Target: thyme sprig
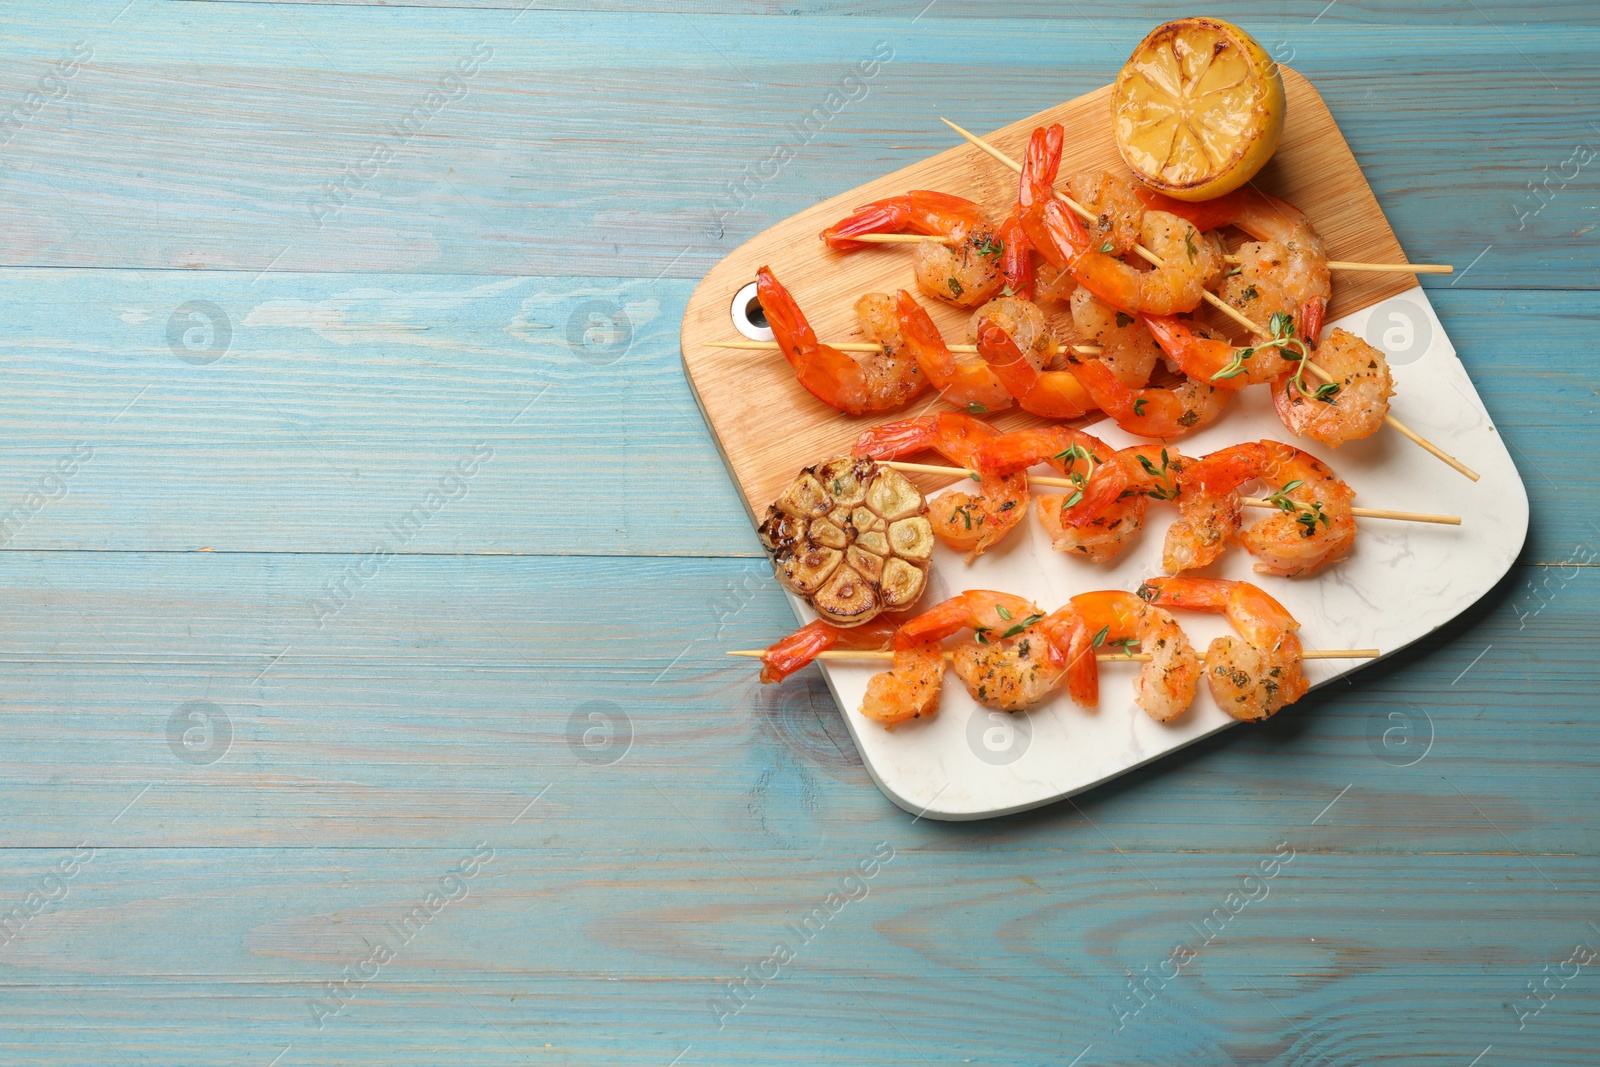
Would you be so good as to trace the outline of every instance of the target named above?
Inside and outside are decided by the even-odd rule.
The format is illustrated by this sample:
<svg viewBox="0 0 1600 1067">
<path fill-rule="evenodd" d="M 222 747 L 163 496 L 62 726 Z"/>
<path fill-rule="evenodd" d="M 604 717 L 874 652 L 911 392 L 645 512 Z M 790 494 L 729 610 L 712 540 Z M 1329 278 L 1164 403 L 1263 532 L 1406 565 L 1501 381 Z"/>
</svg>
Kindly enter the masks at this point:
<svg viewBox="0 0 1600 1067">
<path fill-rule="evenodd" d="M 1158 471 L 1152 461 L 1142 454 L 1137 457 L 1146 474 L 1160 483 L 1146 491 L 1147 495 L 1158 500 L 1168 501 L 1176 499 L 1179 494 L 1179 488 L 1172 480 L 1172 475 L 1176 472 L 1170 465 L 1167 449 L 1163 448 L 1161 452 L 1161 466 Z"/>
<path fill-rule="evenodd" d="M 1306 387 L 1303 377 L 1310 355 L 1309 349 L 1304 340 L 1297 337 L 1292 316 L 1282 312 L 1275 312 L 1270 318 L 1268 326 L 1272 339 L 1257 345 L 1236 349 L 1230 363 L 1210 377 L 1211 381 L 1231 379 L 1245 372 L 1245 362 L 1262 350 L 1274 348 L 1281 350 L 1284 361 L 1295 363 L 1295 370 L 1289 381 L 1290 386 L 1299 393 L 1312 399 L 1328 402 L 1340 391 L 1340 385 L 1332 382 L 1323 384 L 1313 390 Z"/>
<path fill-rule="evenodd" d="M 1062 508 L 1071 508 L 1083 499 L 1087 486 L 1087 474 L 1077 468 L 1077 461 L 1081 459 L 1086 464 L 1093 464 L 1098 461 L 1088 450 L 1079 445 L 1074 444 L 1052 457 L 1070 466 L 1067 475 L 1076 490 L 1063 501 Z M 1092 465 L 1088 472 L 1092 474 Z"/>
<path fill-rule="evenodd" d="M 1303 479 L 1295 479 L 1286 483 L 1276 492 L 1268 497 L 1268 501 L 1286 514 L 1291 513 L 1296 515 L 1295 521 L 1300 525 L 1302 538 L 1310 538 L 1316 531 L 1317 522 L 1321 522 L 1325 529 L 1331 528 L 1331 520 L 1323 509 L 1323 504 L 1320 500 L 1308 504 L 1290 499 L 1288 494 L 1303 484 Z"/>
</svg>

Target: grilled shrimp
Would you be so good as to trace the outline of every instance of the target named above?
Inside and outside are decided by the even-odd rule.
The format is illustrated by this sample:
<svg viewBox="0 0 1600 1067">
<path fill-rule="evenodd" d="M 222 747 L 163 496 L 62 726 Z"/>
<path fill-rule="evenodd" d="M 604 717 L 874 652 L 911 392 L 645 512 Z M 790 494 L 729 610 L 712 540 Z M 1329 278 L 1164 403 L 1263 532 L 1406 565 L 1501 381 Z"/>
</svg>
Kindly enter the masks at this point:
<svg viewBox="0 0 1600 1067">
<path fill-rule="evenodd" d="M 1226 341 L 1213 338 L 1198 324 L 1171 316 L 1142 316 L 1142 321 L 1161 350 L 1189 377 L 1224 390 L 1236 391 L 1252 384 L 1271 383 L 1296 370 L 1297 358 L 1304 353 L 1297 349 L 1287 350 L 1283 345 L 1271 344 L 1236 347 Z"/>
<path fill-rule="evenodd" d="M 1163 548 L 1163 569 L 1172 574 L 1204 567 L 1214 562 L 1237 536 L 1241 522 L 1240 486 L 1252 480 L 1265 462 L 1265 454 L 1258 444 L 1252 442 L 1220 450 L 1190 462 L 1178 478 L 1180 517 L 1168 529 Z"/>
<path fill-rule="evenodd" d="M 1141 528 L 1149 500 L 1143 488 L 1130 489 L 1134 479 L 1121 473 L 1120 463 L 1133 461 L 1130 455 L 1139 449 L 1112 451 L 1104 442 L 1087 433 L 1062 426 L 1012 432 L 990 442 L 981 448 L 976 469 L 993 473 L 1020 472 L 1040 462 L 1049 464 L 1076 483 L 1077 490 L 1067 495 L 1039 496 L 1036 511 L 1056 550 L 1099 562 L 1117 555 L 1130 537 Z"/>
<path fill-rule="evenodd" d="M 1112 417 L 1123 430 L 1139 436 L 1173 440 L 1215 420 L 1225 407 L 1230 394 L 1207 383 L 1187 378 L 1175 386 L 1163 388 L 1147 387 L 1135 389 L 1123 383 L 1110 368 L 1097 361 L 1087 361 L 1077 366 L 1074 372 L 1076 379 L 1095 404 Z"/>
<path fill-rule="evenodd" d="M 1092 246 L 1111 255 L 1119 257 L 1130 253 L 1139 241 L 1143 217 L 1147 209 L 1129 180 L 1104 171 L 1084 171 L 1073 174 L 1068 180 L 1068 189 L 1073 199 L 1096 217 L 1085 224 Z"/>
<path fill-rule="evenodd" d="M 1231 223 L 1256 240 L 1238 248 L 1239 266 L 1224 279 L 1221 296 L 1259 324 L 1268 322 L 1275 313 L 1290 316 L 1299 335 L 1312 345 L 1318 344 L 1331 294 L 1331 282 L 1324 242 L 1301 211 L 1284 201 L 1246 186 L 1215 200 L 1190 203 L 1177 201 L 1145 188 L 1136 193 L 1147 207 L 1180 215 L 1205 232 Z"/>
<path fill-rule="evenodd" d="M 1246 582 L 1199 578 L 1154 578 L 1142 584 L 1138 596 L 1156 605 L 1224 614 L 1240 637 L 1222 636 L 1212 641 L 1205 655 L 1205 674 L 1215 701 L 1231 717 L 1248 721 L 1266 719 L 1304 695 L 1310 687 L 1301 670 L 1302 646 L 1295 632 L 1300 626 L 1282 605 L 1258 587 Z"/>
<path fill-rule="evenodd" d="M 1235 540 L 1260 560 L 1254 567 L 1257 573 L 1288 577 L 1308 575 L 1344 558 L 1354 541 L 1356 528 L 1350 502 L 1356 494 L 1319 459 L 1278 441 L 1264 440 L 1227 447 L 1193 462 L 1179 478 L 1181 517 L 1169 530 L 1163 565 L 1170 574 L 1202 567 L 1214 561 L 1228 543 Z M 1257 479 L 1271 488 L 1278 513 L 1243 529 L 1239 489 Z"/>
<path fill-rule="evenodd" d="M 998 634 L 1023 621 L 1036 622 L 1043 617 L 1029 600 L 1008 594 L 979 590 L 961 593 L 904 623 L 893 635 L 894 667 L 870 679 L 860 712 L 890 728 L 903 721 L 934 715 L 937 710 L 945 663 L 942 640 L 969 628 L 979 635 L 991 632 Z"/>
<path fill-rule="evenodd" d="M 1120 312 L 1101 301 L 1085 288 L 1079 287 L 1072 295 L 1070 303 L 1075 325 L 1087 337 L 1101 344 L 1102 350 L 1096 358 L 1110 368 L 1123 383 L 1131 388 L 1141 388 L 1147 384 L 1162 352 L 1150 330 L 1141 319 Z"/>
<path fill-rule="evenodd" d="M 941 685 L 946 664 L 942 647 L 936 642 L 902 645 L 897 641 L 894 646 L 892 669 L 873 676 L 869 681 L 860 710 L 861 714 L 890 728 L 902 722 L 936 714 L 939 704 Z"/>
<path fill-rule="evenodd" d="M 1282 422 L 1292 431 L 1336 448 L 1345 441 L 1369 436 L 1381 427 L 1389 409 L 1389 397 L 1394 394 L 1392 377 L 1384 353 L 1343 329 L 1334 328 L 1316 351 L 1316 363 L 1329 374 L 1337 389 L 1328 394 L 1328 386 L 1302 388 L 1291 375 L 1273 383 L 1273 401 Z"/>
<path fill-rule="evenodd" d="M 981 357 L 1023 410 L 1049 418 L 1064 419 L 1080 417 L 1096 407 L 1094 400 L 1073 372 L 1066 370 L 1041 370 L 1032 362 L 1003 327 L 989 320 L 979 323 L 977 331 L 977 348 Z"/>
<path fill-rule="evenodd" d="M 885 345 L 883 353 L 845 353 L 821 343 L 796 302 L 765 265 L 758 270 L 758 298 L 778 344 L 802 386 L 824 403 L 852 415 L 891 410 L 902 406 L 928 385 L 915 361 L 904 350 L 897 323 L 885 314 L 884 300 L 867 297 L 857 305 L 864 331 Z"/>
<path fill-rule="evenodd" d="M 1108 590 L 1081 594 L 1072 598 L 1070 603 L 1092 634 L 1091 646 L 1137 641 L 1141 651 L 1152 656 L 1135 683 L 1136 702 L 1156 721 L 1166 722 L 1182 714 L 1191 704 L 1201 672 L 1200 660 L 1171 614 L 1131 593 Z"/>
<path fill-rule="evenodd" d="M 1183 219 L 1163 212 L 1147 211 L 1141 222 L 1141 242 L 1162 261 L 1162 266 L 1143 271 L 1099 250 L 1077 218 L 1060 202 L 1052 202 L 1022 220 L 1035 249 L 1055 266 L 1069 271 L 1077 282 L 1103 301 L 1127 313 L 1171 314 L 1196 309 L 1223 262 L 1220 243 L 1215 237 L 1203 234 Z"/>
<path fill-rule="evenodd" d="M 897 312 L 900 330 L 908 352 L 915 360 L 928 380 L 946 400 L 961 406 L 989 411 L 997 411 L 1009 407 L 1012 402 L 1010 394 L 988 366 L 980 360 L 959 360 L 951 353 L 928 313 L 903 289 L 897 293 Z"/>
<path fill-rule="evenodd" d="M 968 562 L 997 542 L 1024 517 L 1028 501 L 1028 482 L 1023 473 L 1001 476 L 980 476 L 977 494 L 952 491 L 930 504 L 929 518 L 935 532 L 949 547 L 969 553 Z M 880 459 L 900 458 L 927 450 L 935 451 L 957 465 L 973 469 L 981 446 L 1000 434 L 989 425 L 962 413 L 949 412 L 891 422 L 863 432 L 854 444 L 854 453 Z"/>
<path fill-rule="evenodd" d="M 1053 181 L 1059 165 L 1060 126 L 1034 130 L 1024 164 L 1021 184 L 1029 196 L 1019 199 L 1020 220 L 1035 250 L 1059 270 L 1064 270 L 1101 300 L 1127 313 L 1146 312 L 1166 314 L 1195 309 L 1203 298 L 1206 286 L 1219 274 L 1222 263 L 1220 241 L 1203 233 L 1183 218 L 1165 211 L 1147 210 L 1139 218 L 1139 239 L 1162 263 L 1162 267 L 1143 271 L 1116 258 L 1116 242 L 1095 239 L 1063 203 L 1053 199 Z"/>
<path fill-rule="evenodd" d="M 1247 551 L 1261 560 L 1253 568 L 1257 573 L 1289 577 L 1308 575 L 1345 558 L 1355 539 L 1356 526 L 1350 502 L 1356 494 L 1326 464 L 1307 453 L 1278 441 L 1264 440 L 1259 443 L 1265 458 L 1256 476 L 1274 490 L 1273 499 L 1280 511 L 1242 531 L 1239 539 Z"/>
<path fill-rule="evenodd" d="M 1034 302 L 1016 296 L 999 296 L 974 311 L 968 321 L 968 337 L 975 344 L 983 326 L 987 323 L 1002 329 L 1034 368 L 1041 369 L 1049 365 L 1059 351 L 1059 346 L 1044 314 Z"/>
<path fill-rule="evenodd" d="M 914 252 L 914 272 L 920 288 L 929 295 L 962 308 L 976 307 L 994 296 L 1005 283 L 1000 257 L 1004 247 L 995 226 L 983 209 L 972 201 L 948 194 L 920 190 L 865 205 L 820 234 L 829 247 L 841 251 L 862 247 L 853 237 L 868 234 L 906 231 L 950 238 L 954 243 L 920 242 Z"/>
</svg>

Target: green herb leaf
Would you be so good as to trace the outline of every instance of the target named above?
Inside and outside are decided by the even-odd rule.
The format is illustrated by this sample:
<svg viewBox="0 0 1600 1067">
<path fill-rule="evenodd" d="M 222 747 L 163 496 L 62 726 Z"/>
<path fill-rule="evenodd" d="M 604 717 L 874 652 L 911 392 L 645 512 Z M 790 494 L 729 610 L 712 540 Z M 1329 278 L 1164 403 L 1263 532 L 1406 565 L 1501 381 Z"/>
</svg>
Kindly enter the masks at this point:
<svg viewBox="0 0 1600 1067">
<path fill-rule="evenodd" d="M 1033 614 L 1007 629 L 1000 637 L 1004 638 L 1013 637 L 1023 632 L 1045 616 L 1039 614 Z M 1005 618 L 1010 619 L 1009 614 Z M 1021 651 L 1026 652 L 1025 648 Z"/>
<path fill-rule="evenodd" d="M 982 255 L 989 256 L 996 255 L 1002 252 L 1004 247 L 1002 242 L 991 237 L 985 239 L 984 244 L 978 247 L 977 251 Z"/>
<path fill-rule="evenodd" d="M 1232 277 L 1242 273 L 1242 265 L 1238 265 L 1231 270 L 1227 272 L 1226 277 Z"/>
<path fill-rule="evenodd" d="M 1313 399 L 1328 402 L 1341 390 L 1341 384 L 1330 382 L 1319 386 L 1312 395 Z"/>
<path fill-rule="evenodd" d="M 1010 621 L 1013 617 L 1007 608 L 1002 605 L 996 605 L 996 614 L 1000 616 L 1003 620 Z"/>
<path fill-rule="evenodd" d="M 1189 229 L 1186 233 L 1184 238 L 1188 257 L 1191 263 L 1195 260 L 1198 250 L 1193 240 L 1195 233 L 1194 229 Z"/>
<path fill-rule="evenodd" d="M 970 414 L 983 414 L 988 413 L 989 409 L 980 403 L 976 402 L 969 402 L 967 409 Z"/>
<path fill-rule="evenodd" d="M 1292 316 L 1280 311 L 1273 314 L 1269 321 L 1268 328 L 1275 339 L 1283 338 L 1292 336 L 1294 331 Z"/>
<path fill-rule="evenodd" d="M 1108 240 L 1100 247 L 1100 252 L 1104 254 L 1111 254 L 1114 250 L 1114 244 Z"/>
<path fill-rule="evenodd" d="M 1210 381 L 1228 380 L 1245 373 L 1244 361 L 1252 356 L 1256 350 L 1252 348 L 1235 350 L 1233 357 L 1226 366 L 1211 376 Z"/>
<path fill-rule="evenodd" d="M 959 298 L 963 295 L 964 289 L 960 282 L 953 276 L 947 279 L 947 285 L 953 296 Z"/>
<path fill-rule="evenodd" d="M 1109 633 L 1109 625 L 1101 628 L 1094 636 L 1092 640 L 1092 646 L 1098 648 L 1102 645 Z"/>
<path fill-rule="evenodd" d="M 1254 284 L 1247 286 L 1240 294 L 1242 300 L 1249 301 L 1259 298 L 1259 292 Z"/>
<path fill-rule="evenodd" d="M 1000 295 L 1004 297 L 1015 295 L 1015 291 L 1009 283 L 1007 283 L 1002 290 Z"/>
<path fill-rule="evenodd" d="M 1063 501 L 1063 508 L 1069 508 L 1079 503 L 1084 498 L 1084 492 L 1080 489 L 1073 493 Z"/>
<path fill-rule="evenodd" d="M 1138 417 L 1143 415 L 1143 408 L 1149 401 L 1145 398 L 1136 398 L 1133 405 L 1134 415 Z"/>
</svg>

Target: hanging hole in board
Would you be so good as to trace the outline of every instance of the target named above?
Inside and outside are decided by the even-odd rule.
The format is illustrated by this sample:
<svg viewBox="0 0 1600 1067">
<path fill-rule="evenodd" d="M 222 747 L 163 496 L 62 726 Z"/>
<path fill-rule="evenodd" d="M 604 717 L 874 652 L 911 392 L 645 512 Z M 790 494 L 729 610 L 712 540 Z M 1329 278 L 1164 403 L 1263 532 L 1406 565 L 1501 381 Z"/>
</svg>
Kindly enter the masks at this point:
<svg viewBox="0 0 1600 1067">
<path fill-rule="evenodd" d="M 758 299 L 756 283 L 752 282 L 737 293 L 731 304 L 731 317 L 734 325 L 741 335 L 751 340 L 770 341 L 775 338 Z"/>
</svg>

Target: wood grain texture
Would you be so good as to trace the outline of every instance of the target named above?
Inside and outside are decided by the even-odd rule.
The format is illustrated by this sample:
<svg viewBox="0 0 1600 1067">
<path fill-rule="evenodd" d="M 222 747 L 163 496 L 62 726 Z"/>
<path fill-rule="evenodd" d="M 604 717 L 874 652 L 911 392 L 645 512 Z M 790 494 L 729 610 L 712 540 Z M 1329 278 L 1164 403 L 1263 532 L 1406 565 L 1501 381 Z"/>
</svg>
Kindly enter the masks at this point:
<svg viewBox="0 0 1600 1067">
<path fill-rule="evenodd" d="M 1523 561 L 1491 595 L 1444 631 L 1255 731 L 1234 730 L 1060 807 L 975 826 L 912 821 L 873 790 L 816 675 L 765 690 L 721 648 L 771 639 L 792 625 L 681 376 L 676 329 L 696 280 L 735 245 L 790 214 L 949 146 L 932 112 L 990 130 L 1099 86 L 1164 9 L 1093 2 L 985 6 L 694 1 L 662 10 L 461 7 L 226 3 L 19 0 L 0 9 L 0 117 L 81 39 L 95 58 L 6 142 L 0 178 L 0 504 L 7 515 L 82 441 L 95 455 L 7 541 L 0 601 L 0 920 L 83 841 L 100 850 L 59 898 L 0 940 L 0 1063 L 23 1065 L 559 1064 L 994 1063 L 1113 1063 L 1590 1065 L 1599 1032 L 1589 968 L 1520 1029 L 1514 1006 L 1595 929 L 1596 827 L 1596 476 L 1585 448 L 1595 413 L 1593 174 L 1587 167 L 1519 231 L 1513 204 L 1596 133 L 1593 4 L 1223 3 L 1323 93 L 1406 250 L 1472 270 L 1424 284 L 1524 473 L 1535 516 Z M 481 40 L 496 53 L 456 101 L 319 231 L 306 205 Z M 881 841 L 897 858 L 722 1030 L 709 1003 Z M 1111 1003 L 1284 840 L 1297 859 L 1119 1034 Z M 480 841 L 497 850 L 480 875 L 319 1031 L 308 1006 Z M 879 40 L 896 48 L 894 63 L 748 201 L 719 217 L 734 183 Z M 365 563 L 375 538 L 482 435 L 496 454 L 391 560 Z M 229 352 L 209 365 L 180 360 L 165 332 L 174 309 L 203 299 L 229 316 Z M 227 715 L 233 738 L 213 764 L 180 761 L 168 733 L 173 714 L 199 700 Z M 318 629 L 311 599 L 341 581 L 349 600 Z M 615 305 L 642 307 L 617 359 Z M 207 347 L 205 322 L 182 319 L 178 348 Z"/>
<path fill-rule="evenodd" d="M 861 336 L 853 305 L 862 294 L 905 288 L 916 293 L 909 250 L 897 245 L 840 253 L 827 249 L 816 235 L 858 206 L 919 188 L 949 193 L 980 203 L 999 224 L 1017 200 L 1017 176 L 975 147 L 963 144 L 826 200 L 749 240 L 711 270 L 689 298 L 681 333 L 684 366 L 699 405 L 753 520 L 759 522 L 800 469 L 846 451 L 861 431 L 885 420 L 883 414 L 849 417 L 811 396 L 782 357 L 716 347 L 716 342 L 740 339 L 729 316 L 733 297 L 767 265 L 792 294 L 822 339 L 854 339 Z M 1393 264 L 1407 260 L 1327 108 L 1305 78 L 1283 67 L 1288 116 L 1279 148 L 1252 185 L 1297 205 L 1314 222 L 1331 258 Z M 1110 85 L 982 136 L 1011 159 L 1020 160 L 1033 129 L 1057 123 L 1069 132 L 1062 149 L 1061 174 L 1103 170 L 1124 173 L 1110 130 Z M 1339 275 L 1327 315 L 1331 322 L 1415 286 L 1414 276 L 1369 273 Z M 945 337 L 966 339 L 972 314 L 923 296 L 922 301 Z M 1013 409 L 989 420 L 1004 430 L 1043 425 L 1050 421 Z M 953 408 L 936 396 L 924 396 L 906 407 L 905 414 Z M 1076 337 L 1062 308 L 1051 317 L 1064 339 Z"/>
<path fill-rule="evenodd" d="M 1151 21 L 1138 12 L 1049 19 L 969 18 L 914 22 L 910 16 L 786 18 L 637 13 L 528 12 L 271 4 L 145 2 L 111 28 L 108 5 L 10 4 L 7 14 L 9 64 L 0 69 L 0 97 L 16 105 L 79 39 L 95 48 L 93 60 L 9 140 L 0 192 L 9 223 L 0 234 L 0 263 L 11 265 L 455 273 L 699 278 L 747 237 L 817 202 L 955 143 L 932 116 L 944 112 L 973 130 L 995 129 L 1107 83 Z M 1318 21 L 1306 5 L 1245 19 L 1275 54 L 1308 76 L 1325 96 L 1406 248 L 1417 260 L 1476 266 L 1462 276 L 1426 285 L 1600 287 L 1591 258 L 1592 166 L 1563 185 L 1539 214 L 1519 221 L 1518 206 L 1540 203 L 1526 185 L 1560 173 L 1576 144 L 1600 144 L 1591 126 L 1600 89 L 1581 17 L 1570 7 L 1511 16 L 1505 6 L 1396 16 L 1398 23 L 1342 24 L 1343 0 Z M 374 148 L 480 42 L 495 50 L 466 87 L 375 173 L 362 165 Z M 859 98 L 804 141 L 789 132 L 881 41 L 896 57 Z M 796 147 L 796 158 L 745 196 L 736 195 L 780 143 Z M 339 181 L 354 191 L 344 210 L 317 219 L 310 207 Z M 975 59 L 1004 56 L 1004 76 Z"/>
<path fill-rule="evenodd" d="M 910 821 L 872 787 L 814 669 L 781 687 L 759 686 L 754 665 L 722 655 L 727 647 L 767 644 L 794 626 L 762 561 L 564 557 L 402 557 L 360 576 L 351 557 L 280 554 L 15 553 L 0 601 L 0 626 L 9 634 L 0 797 L 0 846 L 110 845 L 284 847 L 467 846 L 481 826 L 511 818 L 547 786 L 538 818 L 507 827 L 501 840 L 521 846 L 665 851 L 831 849 L 858 830 L 886 833 Z M 1600 635 L 1591 611 L 1600 568 L 1554 567 L 1512 576 L 1479 607 L 1416 646 L 1311 696 L 1262 728 L 1226 732 L 1065 805 L 976 826 L 918 830 L 923 847 L 1048 851 L 1059 833 L 1083 834 L 1085 815 L 1123 849 L 1232 851 L 1270 846 L 1258 797 L 1312 815 L 1354 782 L 1322 840 L 1327 848 L 1354 852 L 1591 852 L 1597 788 L 1591 754 L 1600 728 L 1588 708 L 1600 672 L 1584 649 Z M 231 741 L 201 748 L 211 763 L 182 761 L 170 733 L 173 716 L 192 701 L 209 701 L 230 724 Z M 1528 707 L 1504 689 L 1508 677 L 1541 678 L 1538 703 Z M 349 573 L 348 596 L 331 615 L 317 610 L 328 584 Z M 109 820 L 148 784 L 152 788 L 113 826 Z M 1108 672 L 1106 685 L 1131 684 L 1131 677 Z"/>
<path fill-rule="evenodd" d="M 760 549 L 684 379 L 677 333 L 693 283 L 675 279 L 482 278 L 439 276 L 16 269 L 0 271 L 0 370 L 7 384 L 0 401 L 8 444 L 0 453 L 0 531 L 6 547 L 47 550 L 365 552 L 475 441 L 487 441 L 496 451 L 471 482 L 466 497 L 448 505 L 400 552 L 761 556 Z M 1441 290 L 1429 295 L 1523 472 L 1536 514 L 1525 559 L 1566 560 L 1579 539 L 1594 538 L 1584 497 L 1561 488 L 1589 478 L 1587 455 L 1569 448 L 1592 408 L 1592 297 L 1582 293 Z M 15 522 L 12 513 L 80 443 L 95 454 L 52 500 Z M 1522 359 L 1529 322 L 1538 322 L 1542 359 Z M 167 334 L 175 313 L 194 300 L 214 305 L 217 312 L 179 313 L 175 342 Z M 219 336 L 206 315 L 220 312 L 228 324 L 226 352 L 210 349 Z"/>
</svg>

